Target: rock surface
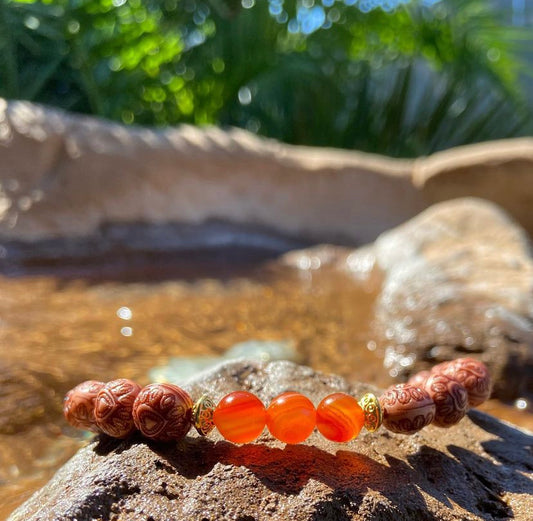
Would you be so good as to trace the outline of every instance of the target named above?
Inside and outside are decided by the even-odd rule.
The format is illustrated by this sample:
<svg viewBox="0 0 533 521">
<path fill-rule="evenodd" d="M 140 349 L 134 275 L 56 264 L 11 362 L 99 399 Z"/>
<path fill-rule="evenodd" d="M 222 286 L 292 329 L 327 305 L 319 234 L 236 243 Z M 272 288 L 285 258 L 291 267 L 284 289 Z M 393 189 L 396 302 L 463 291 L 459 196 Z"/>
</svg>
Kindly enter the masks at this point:
<svg viewBox="0 0 533 521">
<path fill-rule="evenodd" d="M 125 126 L 45 108 L 25 102 L 8 103 L 0 98 L 0 239 L 33 240 L 96 234 L 109 223 L 164 223 L 175 222 L 193 224 L 215 219 L 241 224 L 266 227 L 285 234 L 325 239 L 343 238 L 359 242 L 371 240 L 380 232 L 412 216 L 424 206 L 410 179 L 411 162 L 346 151 L 289 146 L 236 129 L 225 132 L 216 128 L 202 129 L 186 126 L 160 131 Z"/>
<path fill-rule="evenodd" d="M 100 236 L 110 224 L 146 223 L 150 224 L 177 223 L 192 225 L 212 220 L 220 220 L 239 225 L 265 227 L 279 233 L 331 242 L 341 240 L 359 244 L 374 240 L 378 234 L 412 217 L 433 202 L 469 195 L 487 198 L 502 206 L 533 235 L 533 137 L 463 147 L 412 161 L 394 159 L 352 151 L 292 146 L 261 138 L 242 130 L 199 129 L 187 126 L 158 131 L 114 124 L 90 117 L 70 114 L 25 102 L 8 102 L 0 98 L 0 240 L 28 241 L 51 239 L 61 237 Z"/>
<path fill-rule="evenodd" d="M 436 204 L 408 222 L 379 236 L 374 244 L 354 250 L 340 247 L 322 246 L 288 253 L 284 257 L 285 262 L 295 267 L 318 265 L 334 265 L 349 272 L 357 279 L 367 279 L 379 269 L 384 275 L 375 306 L 373 326 L 378 341 L 372 347 L 383 354 L 385 368 L 394 376 L 404 377 L 442 361 L 467 356 L 479 358 L 489 366 L 495 381 L 494 396 L 504 400 L 527 396 L 533 393 L 533 264 L 530 243 L 525 232 L 497 206 L 479 199 L 465 198 Z"/>
<path fill-rule="evenodd" d="M 504 140 L 459 147 L 434 154 L 427 158 L 422 158 L 416 161 L 413 170 L 413 182 L 422 192 L 427 202 L 431 204 L 460 197 L 473 196 L 493 201 L 503 208 L 533 236 L 532 210 L 533 206 L 533 137 L 523 139 Z"/>
<path fill-rule="evenodd" d="M 532 435 L 474 410 L 458 426 L 445 430 L 430 426 L 412 436 L 397 435 L 381 429 L 373 434 L 365 433 L 352 443 L 340 445 L 329 442 L 315 433 L 304 445 L 286 446 L 274 440 L 265 432 L 257 443 L 239 446 L 224 441 L 215 433 L 205 440 L 192 435 L 176 445 L 147 443 L 139 438 L 123 441 L 106 438 L 97 439 L 82 450 L 56 474 L 52 481 L 12 514 L 8 521 L 78 520 L 222 520 L 401 520 L 425 519 L 454 520 L 529 520 L 533 505 L 533 458 L 531 454 Z M 358 396 L 370 389 L 362 384 L 349 384 L 339 377 L 318 373 L 290 362 L 272 362 L 266 365 L 241 361 L 224 364 L 190 383 L 189 389 L 195 398 L 207 390 L 216 398 L 235 389 L 246 389 L 258 394 L 265 403 L 287 388 L 303 392 L 316 403 L 329 392 L 346 391 Z"/>
<path fill-rule="evenodd" d="M 496 383 L 494 391 L 496 396 L 509 399 L 533 392 L 533 266 L 530 247 L 526 234 L 500 209 L 486 201 L 471 199 L 461 199 L 435 205 L 404 225 L 381 235 L 373 246 L 377 264 L 386 274 L 376 308 L 376 324 L 390 343 L 385 352 L 385 366 L 399 372 L 411 369 L 409 357 L 416 356 L 416 370 L 424 369 L 426 365 L 462 356 L 474 355 L 489 365 Z"/>
</svg>

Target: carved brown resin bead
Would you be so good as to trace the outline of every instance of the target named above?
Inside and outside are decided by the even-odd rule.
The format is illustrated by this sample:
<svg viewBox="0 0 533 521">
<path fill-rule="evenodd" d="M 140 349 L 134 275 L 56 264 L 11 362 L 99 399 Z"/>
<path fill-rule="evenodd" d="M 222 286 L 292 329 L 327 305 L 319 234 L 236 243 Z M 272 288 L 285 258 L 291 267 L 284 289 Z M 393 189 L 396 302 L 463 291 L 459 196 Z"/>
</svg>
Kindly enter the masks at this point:
<svg viewBox="0 0 533 521">
<path fill-rule="evenodd" d="M 478 406 L 489 398 L 492 388 L 491 378 L 487 367 L 481 362 L 472 358 L 461 358 L 448 363 L 441 372 L 464 386 L 468 395 L 468 404 L 472 407 Z"/>
<path fill-rule="evenodd" d="M 66 419 L 73 427 L 80 429 L 89 430 L 95 432 L 100 432 L 95 421 L 94 410 L 95 400 L 98 393 L 105 384 L 103 382 L 92 380 L 88 380 L 78 385 L 68 392 L 64 400 L 63 412 Z"/>
<path fill-rule="evenodd" d="M 466 389 L 462 385 L 443 373 L 432 373 L 426 382 L 425 389 L 435 404 L 436 408 L 435 417 L 432 424 L 445 428 L 450 427 L 458 423 L 464 416 L 467 410 L 468 402 L 468 397 Z"/>
<path fill-rule="evenodd" d="M 416 387 L 422 388 L 423 390 L 426 381 L 427 379 L 430 375 L 430 371 L 421 371 L 410 377 L 407 383 Z"/>
<path fill-rule="evenodd" d="M 399 384 L 388 389 L 379 399 L 383 412 L 383 423 L 384 427 L 393 432 L 404 434 L 413 434 L 429 424 L 433 421 L 435 414 L 435 405 L 433 401 L 426 391 L 410 384 Z"/>
<path fill-rule="evenodd" d="M 192 426 L 192 414 L 193 402 L 188 393 L 179 387 L 171 384 L 149 384 L 141 390 L 135 401 L 133 411 L 133 417 L 135 424 L 144 436 L 159 441 L 165 441 L 178 440 L 184 437 Z"/>
<path fill-rule="evenodd" d="M 141 388 L 137 383 L 127 379 L 119 379 L 109 382 L 103 386 L 96 397 L 95 406 L 95 415 L 96 423 L 100 430 L 110 436 L 117 438 L 124 438 L 131 434 L 135 429 L 135 427 L 132 416 L 133 403 Z"/>
</svg>

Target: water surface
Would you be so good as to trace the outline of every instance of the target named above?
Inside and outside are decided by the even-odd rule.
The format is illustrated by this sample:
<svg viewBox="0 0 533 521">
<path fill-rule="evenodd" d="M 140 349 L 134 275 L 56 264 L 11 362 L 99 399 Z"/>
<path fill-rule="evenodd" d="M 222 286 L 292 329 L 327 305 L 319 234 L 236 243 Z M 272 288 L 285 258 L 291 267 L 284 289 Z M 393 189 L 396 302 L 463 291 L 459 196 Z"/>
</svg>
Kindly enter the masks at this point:
<svg viewBox="0 0 533 521">
<path fill-rule="evenodd" d="M 86 440 L 84 434 L 70 428 L 61 417 L 62 399 L 66 391 L 85 379 L 108 380 L 119 377 L 131 378 L 146 385 L 149 370 L 179 356 L 221 355 L 234 344 L 252 339 L 291 341 L 304 363 L 316 369 L 383 386 L 391 384 L 391 378 L 382 366 L 381 352 L 372 331 L 373 306 L 381 281 L 379 273 L 373 272 L 364 280 L 355 281 L 351 273 L 313 261 L 298 269 L 276 262 L 265 252 L 223 249 L 199 253 L 185 252 L 168 256 L 141 255 L 134 258 L 114 258 L 84 263 L 77 259 L 71 263 L 60 260 L 21 266 L 17 276 L 0 275 L 0 519 L 6 516 L 46 481 Z M 496 403 L 488 406 L 495 414 L 533 428 L 531 417 Z"/>
</svg>

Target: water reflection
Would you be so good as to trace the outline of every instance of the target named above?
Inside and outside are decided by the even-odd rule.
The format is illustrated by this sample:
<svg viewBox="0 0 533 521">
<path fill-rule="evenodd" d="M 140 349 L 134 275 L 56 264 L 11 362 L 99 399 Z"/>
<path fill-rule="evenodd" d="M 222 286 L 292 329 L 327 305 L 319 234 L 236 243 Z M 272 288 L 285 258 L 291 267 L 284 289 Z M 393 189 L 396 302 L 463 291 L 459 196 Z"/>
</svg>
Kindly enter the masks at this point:
<svg viewBox="0 0 533 521">
<path fill-rule="evenodd" d="M 128 337 L 132 336 L 133 334 L 133 329 L 130 327 L 122 327 L 120 331 L 123 336 Z"/>
<path fill-rule="evenodd" d="M 382 387 L 389 385 L 398 368 L 413 364 L 415 359 L 404 343 L 393 347 L 375 337 L 372 327 L 375 299 L 381 284 L 381 274 L 368 268 L 370 262 L 356 263 L 350 269 L 340 248 L 309 251 L 303 256 L 288 254 L 282 261 L 255 264 L 259 269 L 224 271 L 224 278 L 215 277 L 220 273 L 218 262 L 195 272 L 193 266 L 181 271 L 175 256 L 161 281 L 160 263 L 144 263 L 134 279 L 114 280 L 108 275 L 120 272 L 120 262 L 102 278 L 77 279 L 71 275 L 61 280 L 52 274 L 17 278 L 0 277 L 0 367 L 0 496 L 12 498 L 0 511 L 0 518 L 10 512 L 34 490 L 44 484 L 55 470 L 85 442 L 83 435 L 68 427 L 61 417 L 62 398 L 65 392 L 82 380 L 96 378 L 104 380 L 120 377 L 132 378 L 142 384 L 158 379 L 169 379 L 169 372 L 180 366 L 190 374 L 201 367 L 186 365 L 192 361 L 217 361 L 234 345 L 252 340 L 272 342 L 271 348 L 290 350 L 272 356 L 296 359 L 319 370 L 338 373 L 350 379 L 371 382 Z M 523 423 L 529 404 L 521 398 L 511 408 L 490 402 L 485 409 Z M 402 320 L 403 329 L 411 325 L 412 317 L 407 314 Z M 243 356 L 237 345 L 229 356 Z M 354 270 L 366 272 L 365 277 L 354 276 Z"/>
<path fill-rule="evenodd" d="M 0 277 L 0 344 L 10 348 L 0 350 L 0 495 L 15 498 L 0 514 L 5 515 L 48 479 L 55 470 L 84 443 L 83 438 L 64 423 L 61 416 L 62 395 L 81 380 L 92 378 L 107 380 L 120 376 L 134 379 L 145 385 L 153 375 L 152 370 L 179 364 L 184 358 L 210 357 L 216 360 L 232 346 L 251 339 L 274 342 L 292 352 L 270 355 L 295 358 L 318 369 L 340 372 L 347 376 L 368 381 L 378 381 L 382 362 L 368 350 L 370 314 L 375 295 L 367 286 L 347 283 L 350 276 L 325 265 L 322 258 L 311 254 L 308 272 L 314 275 L 304 282 L 300 277 L 302 270 L 277 265 L 249 271 L 244 278 L 238 266 L 233 276 L 214 278 L 218 271 L 204 267 L 192 278 L 177 280 L 170 276 L 170 265 L 163 281 L 157 281 L 161 263 L 145 263 L 141 272 L 147 280 L 123 281 L 67 278 L 59 279 L 52 275 L 15 278 Z M 179 263 L 173 257 L 173 273 L 190 274 L 189 268 L 180 272 Z M 243 356 L 237 345 L 232 356 Z"/>
<path fill-rule="evenodd" d="M 118 309 L 116 313 L 118 317 L 124 320 L 131 320 L 132 316 L 132 312 L 130 308 L 123 306 Z"/>
<path fill-rule="evenodd" d="M 520 398 L 515 401 L 515 407 L 520 410 L 524 410 L 528 408 L 528 402 L 527 400 L 523 398 Z"/>
</svg>

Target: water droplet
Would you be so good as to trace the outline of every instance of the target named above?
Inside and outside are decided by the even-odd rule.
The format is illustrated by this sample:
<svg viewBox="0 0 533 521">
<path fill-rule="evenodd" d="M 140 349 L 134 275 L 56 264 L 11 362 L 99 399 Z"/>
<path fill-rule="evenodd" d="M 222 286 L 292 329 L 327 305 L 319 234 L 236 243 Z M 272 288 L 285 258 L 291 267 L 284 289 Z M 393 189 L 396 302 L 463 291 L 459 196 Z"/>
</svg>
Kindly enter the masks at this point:
<svg viewBox="0 0 533 521">
<path fill-rule="evenodd" d="M 489 334 L 492 336 L 497 336 L 501 334 L 501 330 L 498 326 L 494 326 L 489 329 Z"/>
<path fill-rule="evenodd" d="M 81 27 L 79 22 L 76 20 L 72 20 L 68 22 L 67 28 L 69 33 L 71 34 L 75 34 L 79 32 L 80 28 Z"/>
<path fill-rule="evenodd" d="M 23 211 L 28 211 L 31 207 L 33 203 L 33 202 L 30 197 L 26 196 L 24 196 L 19 199 L 17 203 L 20 210 Z"/>
<path fill-rule="evenodd" d="M 132 317 L 132 312 L 130 308 L 125 306 L 123 306 L 118 309 L 116 313 L 118 317 L 124 320 L 130 320 Z"/>
<path fill-rule="evenodd" d="M 7 190 L 13 192 L 17 192 L 20 188 L 20 182 L 16 179 L 8 179 L 6 183 L 5 184 Z"/>
<path fill-rule="evenodd" d="M 40 20 L 36 17 L 31 15 L 26 17 L 24 21 L 24 25 L 29 29 L 32 30 L 36 30 L 40 25 Z"/>
<path fill-rule="evenodd" d="M 497 62 L 500 58 L 501 54 L 499 50 L 493 47 L 489 49 L 486 54 L 488 59 L 493 62 Z"/>
<path fill-rule="evenodd" d="M 246 128 L 251 132 L 256 133 L 260 131 L 261 125 L 260 121 L 254 118 L 251 118 L 246 124 Z"/>
<path fill-rule="evenodd" d="M 133 335 L 133 331 L 131 327 L 122 327 L 120 331 L 123 336 L 128 337 L 132 336 Z"/>
<path fill-rule="evenodd" d="M 319 269 L 321 266 L 321 261 L 319 257 L 315 256 L 314 256 L 310 258 L 310 269 L 315 270 Z"/>
<path fill-rule="evenodd" d="M 297 261 L 297 265 L 299 269 L 304 270 L 309 270 L 311 267 L 311 259 L 307 256 L 301 256 Z"/>
<path fill-rule="evenodd" d="M 485 312 L 485 317 L 488 319 L 494 318 L 496 315 L 496 313 L 494 309 L 487 309 Z"/>
<path fill-rule="evenodd" d="M 522 398 L 520 398 L 515 401 L 515 407 L 520 410 L 524 410 L 528 407 L 528 403 L 526 399 Z"/>
<path fill-rule="evenodd" d="M 411 366 L 413 362 L 411 358 L 412 357 L 407 356 L 400 358 L 400 366 L 404 368 L 407 367 Z"/>
<path fill-rule="evenodd" d="M 466 347 L 470 347 L 473 346 L 475 341 L 473 337 L 469 336 L 464 339 L 464 343 Z"/>
<path fill-rule="evenodd" d="M 238 97 L 239 101 L 242 105 L 247 105 L 251 103 L 252 99 L 252 94 L 250 88 L 246 86 L 244 86 L 239 89 L 238 93 Z"/>
</svg>

